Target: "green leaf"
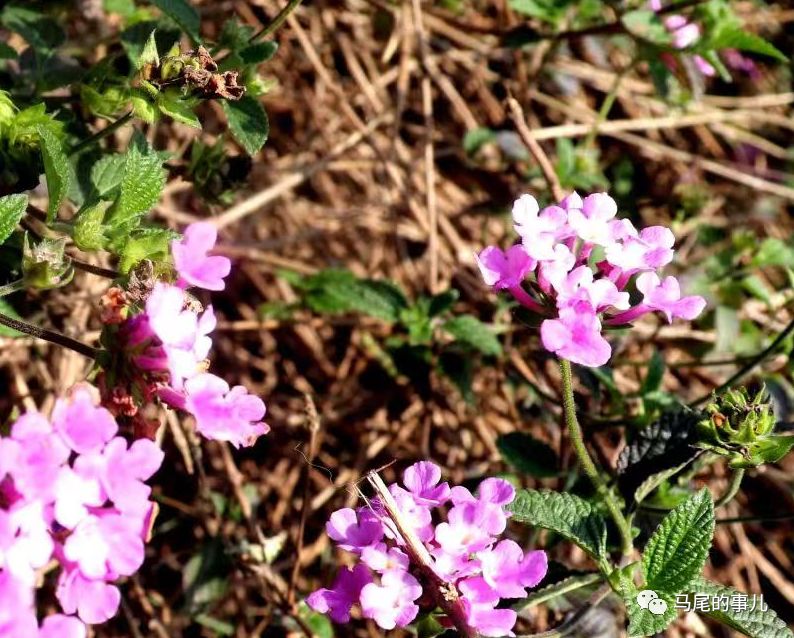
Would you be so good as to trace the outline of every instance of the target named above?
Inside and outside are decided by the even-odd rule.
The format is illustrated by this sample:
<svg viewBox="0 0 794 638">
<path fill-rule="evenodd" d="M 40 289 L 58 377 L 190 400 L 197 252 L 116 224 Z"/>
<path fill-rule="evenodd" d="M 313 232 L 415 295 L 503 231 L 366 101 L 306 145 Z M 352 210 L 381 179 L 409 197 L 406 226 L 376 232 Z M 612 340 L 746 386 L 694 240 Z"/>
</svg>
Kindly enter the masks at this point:
<svg viewBox="0 0 794 638">
<path fill-rule="evenodd" d="M 136 117 L 147 123 L 151 123 L 155 121 L 157 117 L 157 108 L 155 104 L 150 101 L 150 98 L 146 92 L 138 90 L 130 96 L 130 102 L 132 107 L 133 113 Z"/>
<path fill-rule="evenodd" d="M 138 58 L 135 62 L 135 66 L 137 69 L 141 69 L 146 65 L 159 66 L 160 62 L 156 39 L 156 30 L 152 30 Z"/>
<path fill-rule="evenodd" d="M 260 64 L 272 58 L 278 50 L 278 44 L 274 41 L 265 41 L 252 44 L 240 49 L 237 53 L 243 63 L 247 65 Z"/>
<path fill-rule="evenodd" d="M 627 12 L 621 17 L 621 21 L 629 33 L 655 44 L 664 45 L 668 45 L 672 43 L 672 37 L 661 19 L 656 12 L 648 9 L 640 9 Z"/>
<path fill-rule="evenodd" d="M 432 318 L 438 316 L 451 309 L 454 304 L 459 298 L 459 292 L 455 289 L 450 289 L 435 295 L 431 298 L 427 313 L 427 316 Z"/>
<path fill-rule="evenodd" d="M 730 604 L 727 611 L 721 610 L 717 611 L 699 612 L 740 632 L 751 638 L 794 638 L 794 633 L 786 624 L 773 610 L 769 609 L 762 611 L 760 604 L 753 605 L 749 603 L 748 607 L 757 607 L 752 611 L 735 609 Z M 700 578 L 692 584 L 690 589 L 693 594 L 706 594 L 712 601 L 716 596 L 719 600 L 726 597 L 730 600 L 737 596 L 747 596 L 738 590 Z M 692 593 L 689 600 L 693 598 Z"/>
<path fill-rule="evenodd" d="M 623 594 L 629 621 L 628 634 L 631 638 L 643 636 L 653 636 L 659 634 L 671 624 L 677 615 L 677 610 L 675 606 L 675 595 L 664 592 L 656 592 L 656 597 L 664 602 L 665 607 L 663 613 L 654 613 L 648 608 L 641 607 L 637 601 L 638 590 L 633 585 L 624 587 Z"/>
<path fill-rule="evenodd" d="M 496 137 L 496 133 L 490 128 L 481 127 L 467 131 L 463 140 L 463 148 L 465 153 L 470 156 L 474 155 L 482 146 L 489 142 L 493 141 Z"/>
<path fill-rule="evenodd" d="M 490 327 L 472 315 L 461 315 L 443 323 L 441 328 L 454 338 L 456 342 L 464 344 L 481 352 L 486 355 L 497 356 L 502 355 L 502 348 L 500 343 Z"/>
<path fill-rule="evenodd" d="M 140 229 L 124 243 L 119 253 L 121 258 L 119 264 L 119 270 L 123 273 L 129 272 L 140 262 L 147 259 L 156 262 L 168 259 L 170 242 L 176 234 L 169 230 L 157 228 Z"/>
<path fill-rule="evenodd" d="M 752 266 L 757 267 L 776 266 L 794 268 L 794 247 L 791 240 L 785 241 L 778 238 L 768 238 L 763 240 L 752 258 Z"/>
<path fill-rule="evenodd" d="M 119 195 L 113 207 L 109 220 L 112 227 L 123 229 L 136 226 L 139 218 L 157 203 L 164 187 L 166 178 L 161 157 L 150 149 L 145 154 L 136 146 L 132 144 L 126 155 L 122 177 L 119 187 Z"/>
<path fill-rule="evenodd" d="M 710 492 L 705 487 L 669 513 L 663 520 L 648 542 L 643 552 L 642 563 L 647 588 L 659 593 L 664 592 L 675 594 L 686 590 L 694 579 L 700 575 L 708 555 L 714 530 L 714 507 Z"/>
<path fill-rule="evenodd" d="M 107 206 L 107 202 L 96 202 L 86 206 L 78 213 L 74 227 L 73 238 L 77 246 L 84 251 L 94 251 L 102 249 L 105 244 L 105 239 L 103 231 L 103 223 Z"/>
<path fill-rule="evenodd" d="M 702 417 L 700 413 L 680 406 L 662 413 L 658 420 L 633 434 L 628 444 L 620 454 L 617 465 L 618 475 L 618 486 L 620 491 L 627 500 L 633 498 L 639 502 L 664 480 L 675 474 L 672 470 L 677 470 L 687 465 L 703 452 L 693 446 L 697 439 L 696 425 Z"/>
<path fill-rule="evenodd" d="M 709 46 L 715 49 L 725 49 L 729 48 L 756 53 L 768 56 L 783 62 L 788 62 L 788 57 L 773 45 L 769 42 L 754 34 L 746 31 L 735 25 L 728 25 L 718 30 L 708 41 Z"/>
<path fill-rule="evenodd" d="M 162 93 L 158 96 L 157 105 L 161 112 L 170 117 L 174 120 L 188 125 L 195 128 L 201 128 L 201 123 L 193 111 L 191 106 L 187 101 L 166 93 Z"/>
<path fill-rule="evenodd" d="M 589 554 L 601 562 L 606 559 L 607 528 L 603 517 L 595 509 L 592 504 L 570 493 L 561 493 L 544 490 L 520 490 L 515 499 L 508 507 L 513 514 L 513 520 L 554 531 L 579 546 Z"/>
<path fill-rule="evenodd" d="M 549 478 L 559 475 L 557 456 L 553 449 L 545 443 L 528 434 L 520 432 L 512 432 L 497 438 L 497 446 L 505 461 L 519 472 L 537 478 Z"/>
<path fill-rule="evenodd" d="M 204 613 L 199 613 L 192 618 L 199 624 L 211 630 L 218 635 L 227 636 L 232 636 L 235 632 L 235 625 L 228 622 L 226 622 Z"/>
<path fill-rule="evenodd" d="M 18 55 L 15 49 L 7 44 L 0 41 L 0 60 L 17 59 Z"/>
<path fill-rule="evenodd" d="M 648 368 L 647 373 L 640 390 L 640 395 L 645 395 L 649 393 L 657 391 L 661 386 L 665 370 L 665 362 L 658 349 L 654 349 Z"/>
<path fill-rule="evenodd" d="M 443 352 L 439 355 L 438 364 L 440 373 L 447 377 L 456 387 L 466 402 L 471 405 L 475 404 L 476 398 L 472 388 L 473 374 L 473 362 L 471 357 L 451 349 Z"/>
<path fill-rule="evenodd" d="M 158 51 L 168 51 L 179 39 L 181 35 L 179 30 L 170 28 L 163 23 L 159 24 L 155 21 L 145 21 L 136 23 L 123 31 L 120 36 L 121 42 L 133 67 L 138 68 L 138 63 L 142 56 L 145 48 L 148 44 L 150 37 L 153 33 Z"/>
<path fill-rule="evenodd" d="M 14 230 L 26 211 L 28 203 L 28 197 L 24 194 L 13 194 L 0 197 L 0 244 L 1 246 Z"/>
<path fill-rule="evenodd" d="M 124 169 L 126 161 L 126 156 L 122 154 L 110 154 L 102 157 L 91 167 L 91 182 L 96 192 L 99 197 L 104 197 L 110 194 L 118 188 L 124 175 Z"/>
<path fill-rule="evenodd" d="M 14 308 L 10 305 L 6 299 L 0 298 L 0 313 L 5 315 L 14 319 L 22 319 L 18 314 Z M 25 337 L 24 333 L 18 331 L 0 324 L 0 337 L 7 337 L 12 338 Z"/>
<path fill-rule="evenodd" d="M 300 280 L 295 284 L 303 290 L 305 303 L 315 312 L 324 313 L 358 312 L 387 321 L 397 321 L 402 310 L 407 307 L 407 302 L 403 294 L 392 282 L 358 278 L 350 272 L 345 270 L 329 269 Z"/>
<path fill-rule="evenodd" d="M 47 215 L 48 223 L 52 222 L 56 217 L 69 189 L 72 174 L 70 165 L 60 140 L 48 126 L 39 126 L 37 130 L 39 135 L 47 184 L 49 200 Z"/>
<path fill-rule="evenodd" d="M 200 42 L 200 37 L 199 32 L 201 19 L 195 8 L 186 0 L 151 0 L 149 1 L 176 22 L 190 37 L 196 43 Z"/>
<path fill-rule="evenodd" d="M 239 100 L 235 101 L 223 100 L 222 105 L 227 117 L 229 129 L 234 137 L 246 151 L 249 155 L 253 155 L 259 151 L 265 143 L 269 134 L 269 121 L 264 108 L 257 99 L 245 95 Z"/>
</svg>

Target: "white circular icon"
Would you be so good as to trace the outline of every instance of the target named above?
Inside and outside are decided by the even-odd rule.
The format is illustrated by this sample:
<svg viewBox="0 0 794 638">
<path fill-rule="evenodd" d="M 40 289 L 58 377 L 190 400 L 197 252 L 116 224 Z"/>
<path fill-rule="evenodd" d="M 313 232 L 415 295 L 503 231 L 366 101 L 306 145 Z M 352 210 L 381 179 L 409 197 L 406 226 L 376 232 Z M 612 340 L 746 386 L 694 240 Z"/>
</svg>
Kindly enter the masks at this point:
<svg viewBox="0 0 794 638">
<path fill-rule="evenodd" d="M 661 598 L 655 598 L 649 602 L 648 607 L 648 611 L 655 615 L 663 615 L 667 610 L 668 606 L 665 600 Z"/>
<path fill-rule="evenodd" d="M 656 592 L 652 590 L 643 590 L 637 595 L 636 600 L 637 604 L 643 609 L 648 609 L 650 602 L 655 599 L 658 599 L 658 596 Z"/>
</svg>

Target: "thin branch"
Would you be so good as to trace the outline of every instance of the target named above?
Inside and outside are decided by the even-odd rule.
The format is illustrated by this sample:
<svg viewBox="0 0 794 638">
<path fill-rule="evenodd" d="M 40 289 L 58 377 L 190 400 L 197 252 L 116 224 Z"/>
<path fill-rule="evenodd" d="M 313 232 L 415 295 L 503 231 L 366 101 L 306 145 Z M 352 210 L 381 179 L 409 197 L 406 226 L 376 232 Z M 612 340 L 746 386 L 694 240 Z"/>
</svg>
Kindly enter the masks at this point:
<svg viewBox="0 0 794 638">
<path fill-rule="evenodd" d="M 292 12 L 301 4 L 302 0 L 290 0 L 287 4 L 268 25 L 264 26 L 261 30 L 252 36 L 251 41 L 256 41 L 260 39 L 265 38 L 274 33 L 283 23 Z"/>
<path fill-rule="evenodd" d="M 405 521 L 396 502 L 376 470 L 367 474 L 367 480 L 374 490 L 405 544 L 406 551 L 437 604 L 446 614 L 459 633 L 462 638 L 478 638 L 478 633 L 468 623 L 465 611 L 462 605 L 459 592 L 453 583 L 446 582 L 438 576 L 433 568 L 433 561 L 428 551 L 410 524 Z"/>
<path fill-rule="evenodd" d="M 752 358 L 727 380 L 712 391 L 702 396 L 689 404 L 690 407 L 695 407 L 704 403 L 710 399 L 713 395 L 719 394 L 730 387 L 741 379 L 777 350 L 777 349 L 794 330 L 794 320 L 792 320 L 770 345 Z"/>
<path fill-rule="evenodd" d="M 32 325 L 24 321 L 18 320 L 1 313 L 0 314 L 0 324 L 7 327 L 37 338 L 45 340 L 75 351 L 91 359 L 95 359 L 100 350 L 89 345 L 62 334 L 58 332 Z"/>
<path fill-rule="evenodd" d="M 70 148 L 68 154 L 70 155 L 74 155 L 89 147 L 95 143 L 108 136 L 121 127 L 133 118 L 133 112 L 129 111 L 103 129 L 94 134 L 88 138 L 78 143 Z"/>
<path fill-rule="evenodd" d="M 511 96 L 507 100 L 507 105 L 510 112 L 510 116 L 516 127 L 518 133 L 525 145 L 540 167 L 546 181 L 554 197 L 559 202 L 566 196 L 551 162 L 537 140 L 534 138 L 530 129 L 526 122 L 525 116 L 517 100 Z"/>
</svg>

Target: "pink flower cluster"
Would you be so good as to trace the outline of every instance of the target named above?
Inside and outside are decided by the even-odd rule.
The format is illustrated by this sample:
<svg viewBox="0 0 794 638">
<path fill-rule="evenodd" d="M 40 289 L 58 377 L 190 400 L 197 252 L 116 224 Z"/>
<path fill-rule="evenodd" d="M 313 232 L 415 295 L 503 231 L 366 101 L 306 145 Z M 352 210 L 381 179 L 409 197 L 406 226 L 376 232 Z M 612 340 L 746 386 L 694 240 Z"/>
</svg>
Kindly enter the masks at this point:
<svg viewBox="0 0 794 638">
<path fill-rule="evenodd" d="M 523 242 L 504 251 L 497 247 L 486 247 L 476 258 L 485 283 L 498 290 L 507 289 L 520 304 L 544 317 L 541 327 L 541 338 L 545 348 L 561 357 L 585 366 L 596 367 L 605 364 L 611 356 L 611 347 L 602 334 L 602 322 L 611 326 L 624 325 L 649 312 L 662 312 L 670 322 L 674 318 L 695 319 L 705 307 L 705 300 L 697 296 L 682 297 L 677 279 L 671 276 L 661 279 L 658 272 L 673 259 L 674 236 L 667 227 L 655 226 L 638 231 L 629 220 L 616 218 L 617 203 L 605 193 L 592 194 L 583 199 L 574 192 L 558 204 L 540 210 L 537 202 L 531 195 L 523 195 L 514 204 L 512 212 L 516 230 Z M 643 299 L 633 305 L 628 290 L 632 282 Z"/>
<path fill-rule="evenodd" d="M 116 614 L 121 596 L 113 582 L 138 570 L 144 559 L 144 545 L 155 513 L 148 486 L 144 482 L 158 470 L 164 453 L 151 441 L 143 439 L 130 444 L 117 435 L 118 425 L 108 410 L 98 406 L 98 391 L 86 384 L 75 386 L 68 398 L 57 401 L 50 420 L 38 412 L 27 412 L 14 423 L 8 437 L 0 438 L 0 636 L 7 638 L 83 638 L 87 634 L 85 625 L 103 622 Z M 35 605 L 35 590 L 44 573 L 59 564 L 56 595 L 64 614 L 49 615 L 39 627 Z"/>
<path fill-rule="evenodd" d="M 497 539 L 505 530 L 509 513 L 504 509 L 515 497 L 515 490 L 507 481 L 492 478 L 482 481 L 476 496 L 462 486 L 451 487 L 441 481 L 441 469 L 431 462 L 419 462 L 408 468 L 403 475 L 403 485 L 393 484 L 388 487 L 405 521 L 412 527 L 432 558 L 434 573 L 456 592 L 469 625 L 485 636 L 510 636 L 518 615 L 513 610 L 496 608 L 501 599 L 526 597 L 526 588 L 536 586 L 546 574 L 547 558 L 543 551 L 524 552 L 515 541 Z M 340 570 L 331 588 L 317 590 L 307 598 L 307 604 L 316 611 L 328 614 L 335 622 L 348 623 L 352 606 L 359 604 L 363 617 L 373 619 L 383 630 L 406 626 L 417 617 L 424 586 L 411 572 L 410 560 L 403 541 L 392 521 L 386 518 L 381 504 L 375 501 L 371 508 L 341 509 L 332 514 L 326 526 L 327 534 L 341 547 L 357 556 L 355 567 Z M 444 521 L 440 512 L 451 503 Z"/>
<path fill-rule="evenodd" d="M 662 19 L 665 27 L 672 37 L 672 44 L 674 48 L 682 50 L 695 45 L 702 35 L 700 26 L 696 23 L 689 20 L 686 16 L 679 14 L 669 14 Z M 725 61 L 729 67 L 745 72 L 755 79 L 759 75 L 758 70 L 754 62 L 740 53 L 735 49 L 727 49 L 723 51 Z M 691 57 L 695 67 L 705 76 L 711 77 L 716 75 L 716 70 L 713 65 L 701 56 L 696 54 Z M 662 0 L 649 0 L 648 6 L 652 11 L 657 12 L 663 8 Z M 667 54 L 663 59 L 666 65 L 671 69 L 675 70 L 675 60 Z"/>
<path fill-rule="evenodd" d="M 145 312 L 130 317 L 122 326 L 120 334 L 137 367 L 161 380 L 156 389 L 158 396 L 169 405 L 189 413 L 195 418 L 197 430 L 207 438 L 228 441 L 237 446 L 251 444 L 270 429 L 262 420 L 266 410 L 264 402 L 241 386 L 230 387 L 223 379 L 206 371 L 208 365 L 206 360 L 212 345 L 210 334 L 217 325 L 212 306 L 197 312 L 193 299 L 185 289 L 191 285 L 211 290 L 222 290 L 225 285 L 223 278 L 230 273 L 230 263 L 227 257 L 209 255 L 217 240 L 217 232 L 213 224 L 200 222 L 187 227 L 182 240 L 172 242 L 172 256 L 179 277 L 175 285 L 157 281 L 145 303 Z"/>
</svg>

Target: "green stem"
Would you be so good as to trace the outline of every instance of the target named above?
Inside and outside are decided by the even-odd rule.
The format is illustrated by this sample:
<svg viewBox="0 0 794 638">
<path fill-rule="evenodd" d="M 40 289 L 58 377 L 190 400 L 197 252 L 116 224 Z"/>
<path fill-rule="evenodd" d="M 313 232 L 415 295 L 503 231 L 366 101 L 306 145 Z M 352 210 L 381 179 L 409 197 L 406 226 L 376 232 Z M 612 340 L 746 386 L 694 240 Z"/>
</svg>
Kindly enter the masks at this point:
<svg viewBox="0 0 794 638">
<path fill-rule="evenodd" d="M 0 325 L 13 329 L 36 338 L 42 339 L 75 351 L 91 359 L 95 359 L 99 351 L 95 348 L 58 332 L 36 326 L 0 313 Z"/>
<path fill-rule="evenodd" d="M 590 148 L 594 147 L 600 125 L 605 122 L 617 97 L 619 89 L 623 80 L 631 71 L 636 66 L 637 60 L 632 60 L 630 64 L 618 73 L 615 77 L 612 85 L 600 108 L 596 118 L 583 143 L 584 148 Z"/>
<path fill-rule="evenodd" d="M 718 394 L 729 388 L 735 383 L 741 379 L 774 352 L 794 330 L 794 320 L 792 320 L 780 334 L 775 339 L 769 346 L 752 358 L 726 381 L 712 391 L 690 403 L 688 407 L 695 407 L 709 400 L 713 395 Z"/>
<path fill-rule="evenodd" d="M 0 298 L 1 298 L 18 291 L 24 289 L 25 285 L 25 281 L 24 278 L 9 283 L 0 287 Z"/>
<path fill-rule="evenodd" d="M 118 119 L 113 122 L 103 129 L 86 139 L 80 142 L 69 149 L 69 155 L 74 155 L 111 134 L 133 118 L 133 112 L 129 111 Z"/>
<path fill-rule="evenodd" d="M 715 510 L 726 505 L 735 497 L 739 490 L 746 471 L 745 469 L 741 468 L 734 472 L 730 483 L 724 494 L 715 501 L 714 506 Z"/>
<path fill-rule="evenodd" d="M 563 398 L 563 407 L 566 424 L 572 444 L 581 466 L 609 511 L 617 527 L 621 537 L 621 551 L 623 556 L 629 556 L 633 551 L 633 545 L 630 525 L 591 457 L 584 442 L 582 431 L 577 418 L 574 398 L 571 365 L 567 359 L 560 359 L 560 366 L 562 374 Z"/>
<path fill-rule="evenodd" d="M 275 32 L 283 23 L 292 12 L 301 4 L 302 0 L 289 0 L 288 4 L 284 7 L 270 23 L 264 27 L 251 38 L 252 41 L 256 41 L 267 37 Z"/>
</svg>

